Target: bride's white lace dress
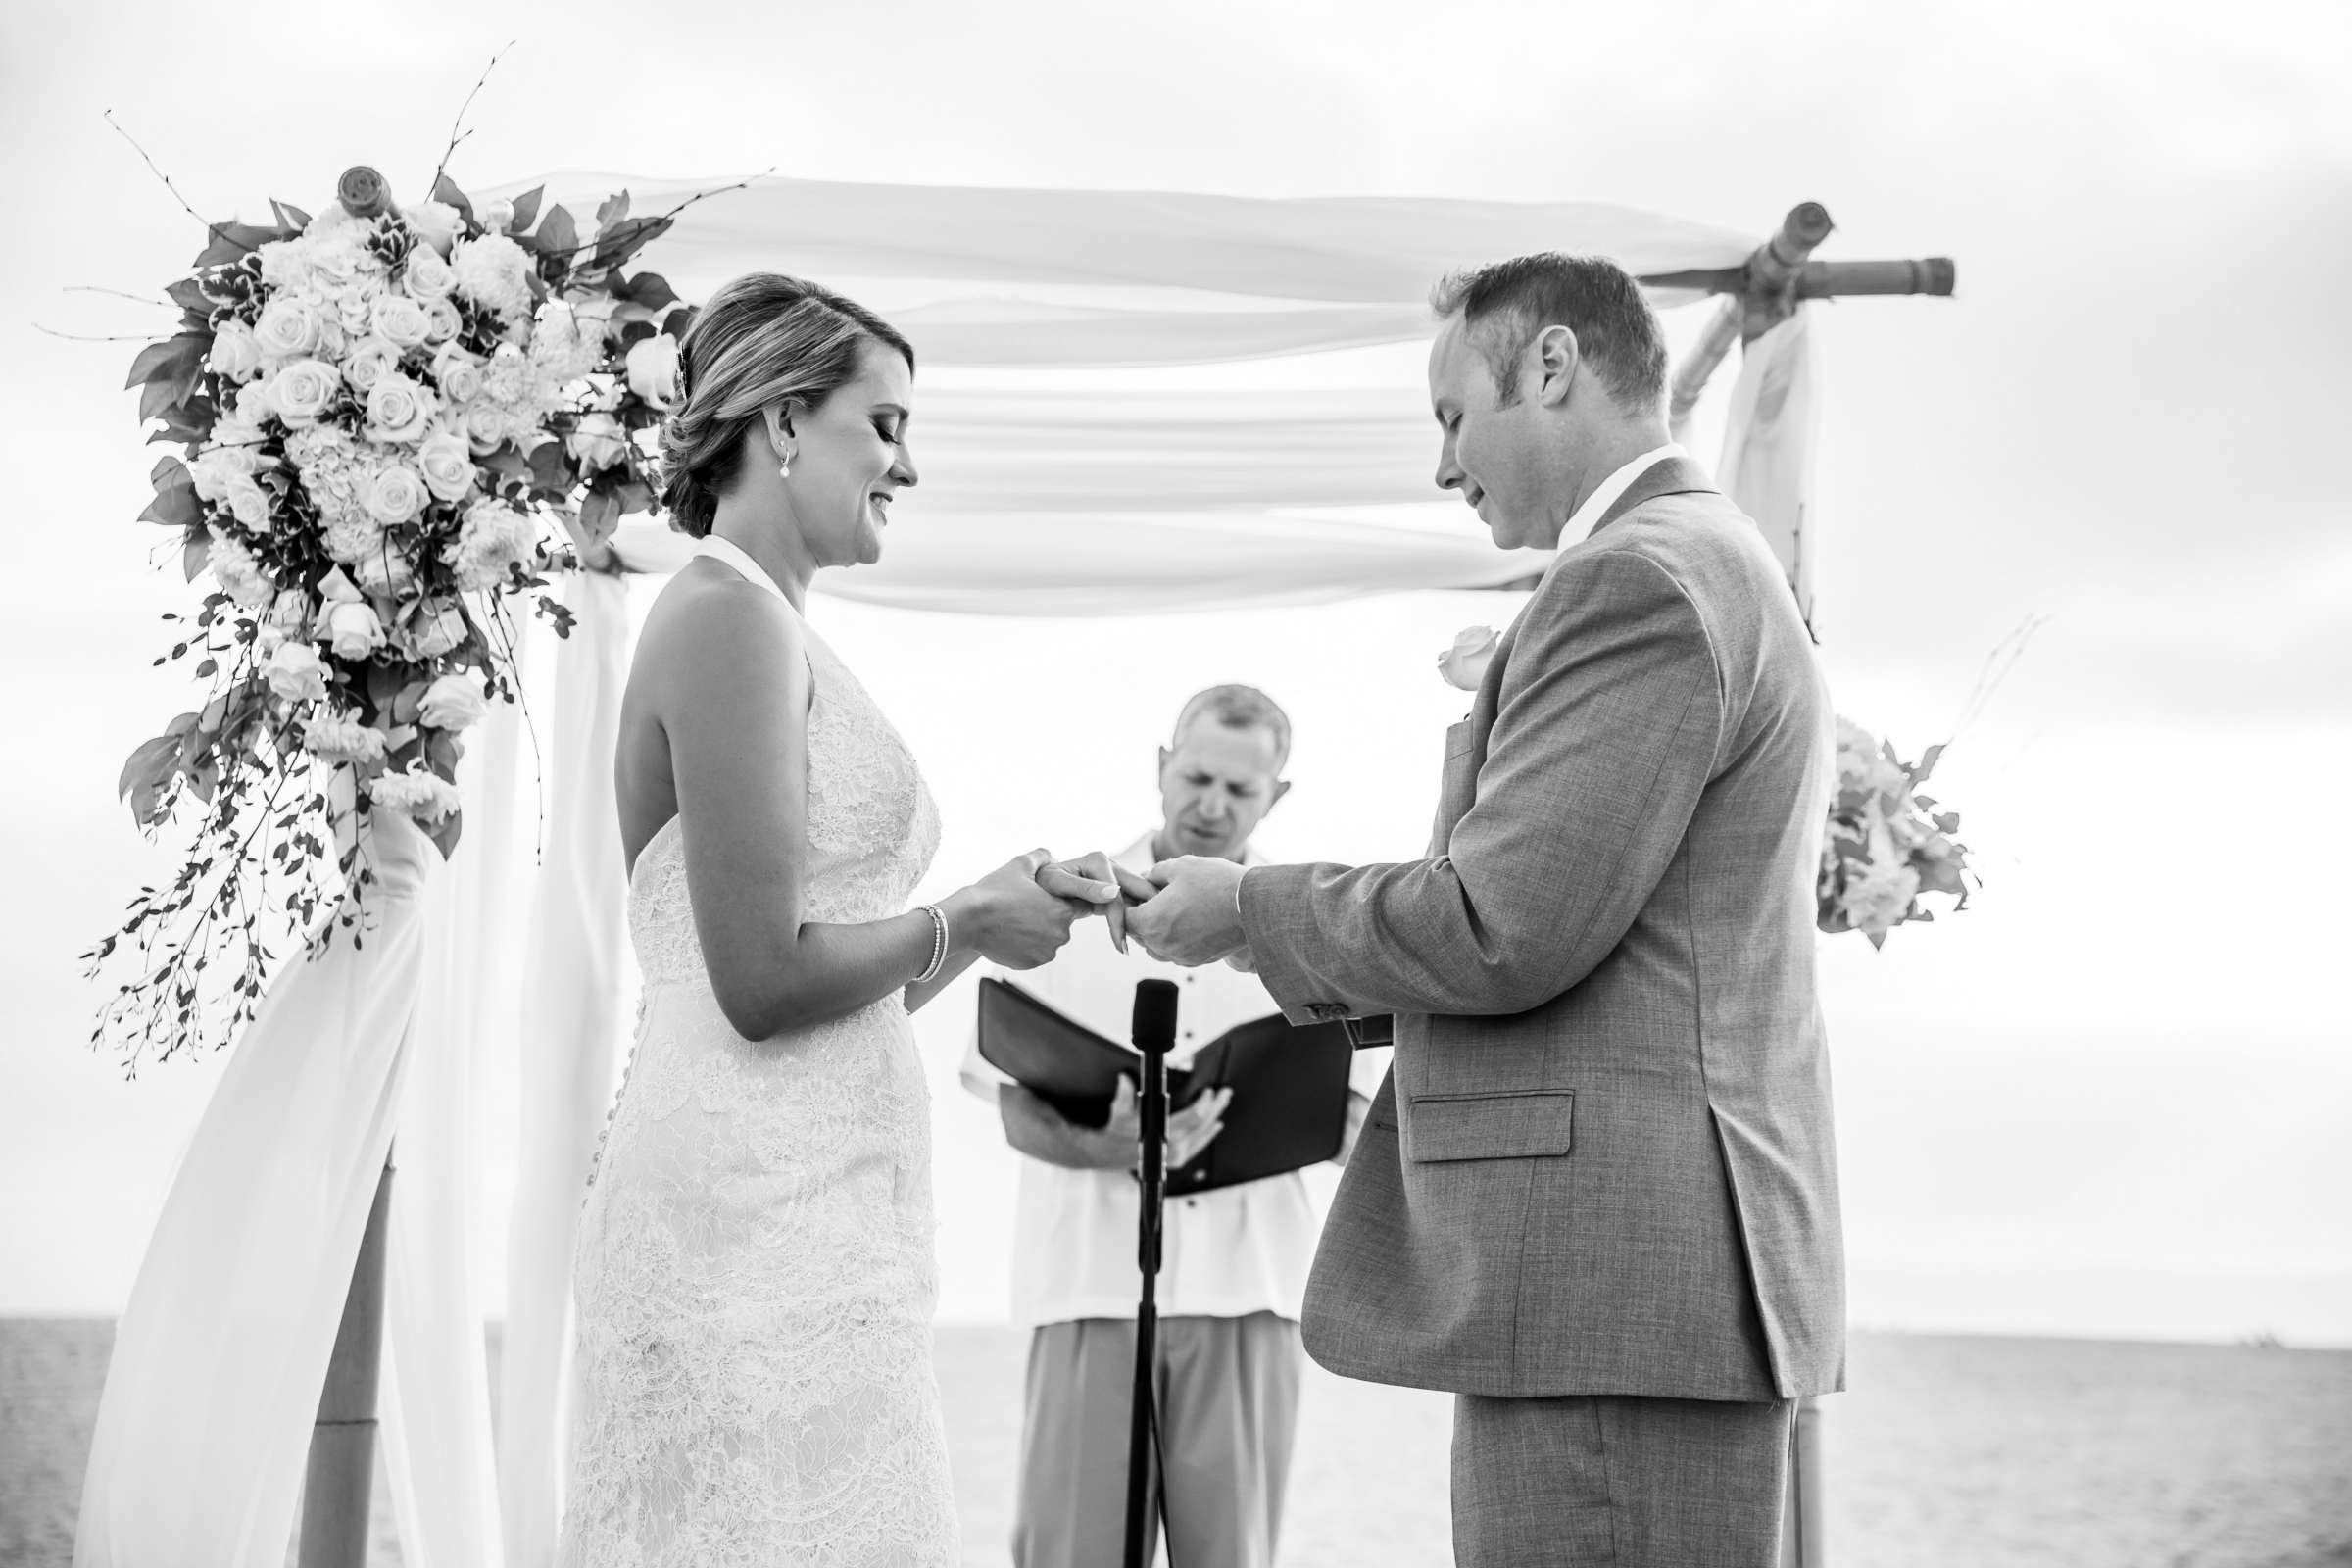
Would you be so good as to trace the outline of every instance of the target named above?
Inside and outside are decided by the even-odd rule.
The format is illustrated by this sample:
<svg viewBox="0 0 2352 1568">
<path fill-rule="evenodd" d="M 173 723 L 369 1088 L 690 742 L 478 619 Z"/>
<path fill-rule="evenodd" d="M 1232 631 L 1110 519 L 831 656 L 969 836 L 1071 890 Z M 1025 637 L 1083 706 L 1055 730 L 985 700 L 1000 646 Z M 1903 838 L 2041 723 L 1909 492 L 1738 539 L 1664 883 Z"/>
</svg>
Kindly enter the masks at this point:
<svg viewBox="0 0 2352 1568">
<path fill-rule="evenodd" d="M 936 1274 L 927 1091 L 907 1015 L 896 994 L 837 1021 L 755 1043 L 737 1036 L 715 1004 L 693 922 L 676 821 L 647 843 L 632 873 L 629 922 L 645 981 L 644 1009 L 629 1072 L 588 1195 L 575 1272 L 582 1391 L 561 1559 L 571 1568 L 735 1568 L 736 1564 L 915 1568 L 956 1562 L 959 1550 L 931 1348 Z M 907 749 L 838 657 L 810 630 L 806 918 L 821 922 L 865 922 L 901 912 L 938 845 L 938 814 Z"/>
</svg>

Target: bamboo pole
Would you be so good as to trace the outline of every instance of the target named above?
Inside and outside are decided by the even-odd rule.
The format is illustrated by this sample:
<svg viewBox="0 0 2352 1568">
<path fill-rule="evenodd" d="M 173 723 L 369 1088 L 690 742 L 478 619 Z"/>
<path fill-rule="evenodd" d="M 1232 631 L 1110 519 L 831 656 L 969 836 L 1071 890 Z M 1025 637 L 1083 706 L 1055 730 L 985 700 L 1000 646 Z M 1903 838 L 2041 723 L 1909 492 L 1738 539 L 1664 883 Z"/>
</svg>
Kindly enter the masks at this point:
<svg viewBox="0 0 2352 1568">
<path fill-rule="evenodd" d="M 299 1568 L 365 1568 L 368 1555 L 383 1315 L 387 1222 L 394 1167 L 387 1156 L 365 1228 L 325 1379 L 310 1450 L 300 1530 Z"/>
</svg>

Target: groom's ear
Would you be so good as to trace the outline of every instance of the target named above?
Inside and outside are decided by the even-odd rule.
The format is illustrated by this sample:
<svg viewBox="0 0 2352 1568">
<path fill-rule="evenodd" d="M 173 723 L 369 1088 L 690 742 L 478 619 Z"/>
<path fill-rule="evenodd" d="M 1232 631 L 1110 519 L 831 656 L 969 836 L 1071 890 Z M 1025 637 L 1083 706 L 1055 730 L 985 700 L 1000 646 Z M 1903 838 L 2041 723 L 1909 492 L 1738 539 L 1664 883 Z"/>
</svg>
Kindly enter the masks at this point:
<svg viewBox="0 0 2352 1568">
<path fill-rule="evenodd" d="M 1556 324 L 1544 328 L 1538 336 L 1533 346 L 1540 377 L 1537 399 L 1544 406 L 1556 408 L 1566 404 L 1581 363 L 1581 351 L 1573 330 L 1566 325 Z"/>
</svg>

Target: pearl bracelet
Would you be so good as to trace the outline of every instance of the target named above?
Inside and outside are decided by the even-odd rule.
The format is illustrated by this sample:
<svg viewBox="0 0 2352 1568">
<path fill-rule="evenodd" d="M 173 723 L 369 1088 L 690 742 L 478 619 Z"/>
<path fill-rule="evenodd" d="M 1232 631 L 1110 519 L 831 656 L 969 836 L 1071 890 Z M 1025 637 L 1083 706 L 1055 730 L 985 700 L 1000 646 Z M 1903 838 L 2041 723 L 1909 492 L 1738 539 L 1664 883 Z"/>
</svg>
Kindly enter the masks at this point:
<svg viewBox="0 0 2352 1568">
<path fill-rule="evenodd" d="M 947 922 L 943 910 L 936 905 L 922 906 L 922 911 L 930 917 L 933 927 L 932 951 L 928 964 L 912 983 L 918 985 L 925 984 L 936 978 L 943 967 L 949 951 Z"/>
</svg>

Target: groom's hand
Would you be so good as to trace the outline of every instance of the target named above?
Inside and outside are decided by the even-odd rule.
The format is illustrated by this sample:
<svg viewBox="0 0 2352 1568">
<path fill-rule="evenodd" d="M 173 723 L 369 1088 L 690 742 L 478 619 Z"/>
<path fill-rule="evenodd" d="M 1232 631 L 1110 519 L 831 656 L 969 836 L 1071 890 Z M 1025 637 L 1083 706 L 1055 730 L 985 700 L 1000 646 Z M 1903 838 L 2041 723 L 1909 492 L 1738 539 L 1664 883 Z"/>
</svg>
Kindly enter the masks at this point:
<svg viewBox="0 0 2352 1568">
<path fill-rule="evenodd" d="M 1134 873 L 1116 865 L 1105 853 L 1096 852 L 1072 859 L 1049 862 L 1038 870 L 1036 880 L 1043 891 L 1086 906 L 1086 912 L 1100 912 L 1105 917 L 1114 946 L 1123 955 L 1127 950 L 1127 905 L 1153 897 L 1157 889 Z"/>
<path fill-rule="evenodd" d="M 1154 957 L 1191 967 L 1212 962 L 1248 946 L 1239 911 L 1239 887 L 1244 867 L 1226 859 L 1201 857 L 1185 857 L 1155 864 L 1148 875 L 1158 891 L 1152 900 L 1128 912 L 1128 928 Z"/>
</svg>

